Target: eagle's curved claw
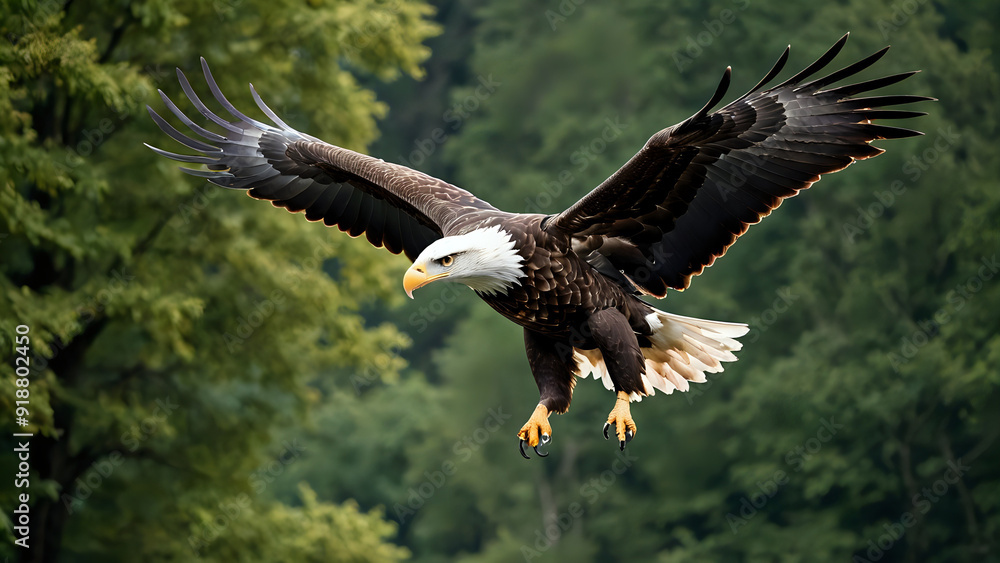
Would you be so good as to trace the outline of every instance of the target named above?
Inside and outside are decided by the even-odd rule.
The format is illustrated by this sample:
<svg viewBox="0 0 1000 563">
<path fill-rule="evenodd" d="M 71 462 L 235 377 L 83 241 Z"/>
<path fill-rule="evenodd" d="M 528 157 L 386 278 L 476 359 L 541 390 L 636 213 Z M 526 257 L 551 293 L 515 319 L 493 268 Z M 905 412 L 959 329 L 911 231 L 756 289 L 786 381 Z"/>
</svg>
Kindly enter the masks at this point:
<svg viewBox="0 0 1000 563">
<path fill-rule="evenodd" d="M 532 448 L 539 457 L 546 457 L 550 454 L 538 451 L 538 446 L 546 444 L 550 441 L 550 438 L 545 434 L 542 441 L 540 445 L 532 446 Z M 520 438 L 518 443 L 519 447 L 519 451 L 523 458 L 531 460 L 530 458 L 525 452 L 523 448 L 526 441 Z"/>
<path fill-rule="evenodd" d="M 551 434 L 552 430 L 548 421 L 549 411 L 544 405 L 538 404 L 531 416 L 518 432 L 519 444 L 519 449 L 522 456 L 526 459 L 530 459 L 523 449 L 525 442 L 534 449 L 536 454 L 540 457 L 546 457 L 549 453 L 540 453 L 537 448 L 540 445 L 547 445 L 551 440 Z"/>
<path fill-rule="evenodd" d="M 610 439 L 608 431 L 614 426 L 614 432 L 619 442 L 620 449 L 623 451 L 625 447 L 634 437 L 637 430 L 636 425 L 631 415 L 629 405 L 629 395 L 624 392 L 618 392 L 616 403 L 609 415 L 604 427 L 604 434 L 606 439 Z"/>
</svg>

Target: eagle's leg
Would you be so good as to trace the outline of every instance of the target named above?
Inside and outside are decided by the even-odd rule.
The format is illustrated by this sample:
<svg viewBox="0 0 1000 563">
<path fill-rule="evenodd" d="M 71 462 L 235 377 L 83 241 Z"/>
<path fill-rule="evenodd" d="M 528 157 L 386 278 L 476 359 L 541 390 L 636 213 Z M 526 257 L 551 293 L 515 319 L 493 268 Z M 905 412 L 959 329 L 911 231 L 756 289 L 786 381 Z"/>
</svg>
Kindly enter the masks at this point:
<svg viewBox="0 0 1000 563">
<path fill-rule="evenodd" d="M 549 454 L 538 452 L 537 446 L 547 444 L 551 439 L 552 430 L 548 421 L 549 411 L 544 405 L 540 403 L 536 407 L 529 419 L 522 427 L 518 433 L 519 441 L 519 450 L 522 456 L 526 459 L 530 459 L 524 451 L 524 444 L 526 443 L 534 449 L 535 453 L 541 457 L 545 457 Z"/>
<path fill-rule="evenodd" d="M 561 414 L 567 411 L 570 405 L 575 378 L 576 363 L 572 356 L 572 347 L 566 344 L 539 333 L 525 329 L 524 334 L 526 354 L 540 394 L 540 400 L 531 416 L 518 433 L 520 453 L 523 457 L 528 458 L 524 451 L 525 442 L 541 457 L 548 455 L 538 451 L 537 447 L 548 443 L 551 439 L 552 431 L 548 419 L 551 413 Z"/>
<path fill-rule="evenodd" d="M 604 427 L 603 431 L 605 439 L 609 439 L 608 430 L 614 424 L 616 435 L 619 439 L 621 449 L 623 450 L 626 444 L 631 441 L 636 432 L 636 425 L 630 413 L 629 401 L 630 403 L 629 395 L 623 391 L 618 391 L 615 405 L 609 415 Z"/>
<path fill-rule="evenodd" d="M 631 415 L 629 405 L 632 393 L 644 395 L 645 391 L 642 379 L 645 367 L 645 361 L 634 332 L 627 319 L 619 310 L 611 308 L 599 311 L 591 315 L 588 322 L 592 337 L 602 353 L 603 359 L 616 392 L 616 402 L 604 426 L 604 436 L 608 438 L 608 429 L 613 425 L 622 450 L 633 438 L 637 430 L 635 422 Z"/>
</svg>

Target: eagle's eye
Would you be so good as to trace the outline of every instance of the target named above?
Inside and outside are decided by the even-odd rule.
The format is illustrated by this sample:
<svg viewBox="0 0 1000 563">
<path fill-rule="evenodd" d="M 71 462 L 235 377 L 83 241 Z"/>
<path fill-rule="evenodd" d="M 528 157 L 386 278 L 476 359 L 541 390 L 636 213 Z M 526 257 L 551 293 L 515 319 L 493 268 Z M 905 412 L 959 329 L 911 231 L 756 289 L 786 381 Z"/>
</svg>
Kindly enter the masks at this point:
<svg viewBox="0 0 1000 563">
<path fill-rule="evenodd" d="M 454 260 L 454 259 L 453 255 L 448 255 L 439 260 L 440 264 L 445 267 L 449 267 L 453 264 Z"/>
</svg>

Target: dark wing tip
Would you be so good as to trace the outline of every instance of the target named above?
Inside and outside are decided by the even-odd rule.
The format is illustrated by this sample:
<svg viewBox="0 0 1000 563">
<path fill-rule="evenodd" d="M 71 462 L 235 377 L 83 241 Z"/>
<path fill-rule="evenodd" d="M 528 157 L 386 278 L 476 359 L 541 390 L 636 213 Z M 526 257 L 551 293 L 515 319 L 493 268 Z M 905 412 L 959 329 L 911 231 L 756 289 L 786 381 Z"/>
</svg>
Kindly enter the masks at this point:
<svg viewBox="0 0 1000 563">
<path fill-rule="evenodd" d="M 212 165 L 218 165 L 219 160 L 208 156 L 186 155 L 171 152 L 160 149 L 147 143 L 142 144 L 159 155 L 169 159 L 181 162 L 201 164 Z"/>
<path fill-rule="evenodd" d="M 878 89 L 895 84 L 912 76 L 920 72 L 919 70 L 896 73 L 895 74 L 879 78 L 829 89 L 818 92 L 842 97 L 852 96 L 859 93 Z"/>
<path fill-rule="evenodd" d="M 159 115 L 154 109 L 147 105 L 147 109 L 151 118 L 160 129 L 169 136 L 180 143 L 190 148 L 206 154 L 219 153 L 218 147 L 210 145 L 187 136 L 180 132 Z"/>
<path fill-rule="evenodd" d="M 869 119 L 904 119 L 920 117 L 928 115 L 928 112 L 903 110 L 889 110 L 872 109 L 868 110 L 855 110 L 861 115 Z"/>
<path fill-rule="evenodd" d="M 710 110 L 722 100 L 728 90 L 731 82 L 732 66 L 727 66 L 714 94 L 707 104 L 700 109 L 689 121 L 697 120 L 707 115 Z"/>
<path fill-rule="evenodd" d="M 752 88 L 743 96 L 745 97 L 756 92 L 777 76 L 783 68 L 789 57 L 791 45 L 789 43 L 782 54 L 774 64 L 769 72 Z"/>
<path fill-rule="evenodd" d="M 259 109 L 264 113 L 277 125 L 287 131 L 294 130 L 286 124 L 271 108 L 266 105 L 251 82 L 249 86 L 252 96 Z"/>
<path fill-rule="evenodd" d="M 818 90 L 826 86 L 837 82 L 843 79 L 856 74 L 878 62 L 887 52 L 890 47 L 885 47 L 862 59 L 839 70 L 800 86 L 795 90 Z"/>
<path fill-rule="evenodd" d="M 817 72 L 829 64 L 840 52 L 846 43 L 849 37 L 849 32 L 843 35 L 837 42 L 815 61 L 804 69 L 778 86 L 782 87 L 790 85 L 795 85 Z"/>
<path fill-rule="evenodd" d="M 883 125 L 873 125 L 869 125 L 870 130 L 877 134 L 876 139 L 898 139 L 925 135 L 920 131 L 907 128 L 898 127 Z"/>
<path fill-rule="evenodd" d="M 204 76 L 211 92 L 215 98 L 223 107 L 223 108 L 235 118 L 244 122 L 263 131 L 267 131 L 270 127 L 263 123 L 247 116 L 241 112 L 228 100 L 219 87 L 204 57 L 201 57 L 201 64 Z"/>
</svg>

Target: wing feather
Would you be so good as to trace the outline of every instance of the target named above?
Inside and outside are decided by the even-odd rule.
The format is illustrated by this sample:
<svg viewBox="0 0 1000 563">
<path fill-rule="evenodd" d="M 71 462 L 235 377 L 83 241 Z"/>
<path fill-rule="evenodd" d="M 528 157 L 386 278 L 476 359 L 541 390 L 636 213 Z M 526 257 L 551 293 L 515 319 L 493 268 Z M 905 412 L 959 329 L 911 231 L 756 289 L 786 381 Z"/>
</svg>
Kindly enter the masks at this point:
<svg viewBox="0 0 1000 563">
<path fill-rule="evenodd" d="M 386 216 L 384 233 L 382 242 L 386 249 L 392 253 L 397 254 L 403 251 L 402 242 L 403 235 L 400 226 L 399 214 L 401 213 L 396 207 L 389 207 L 385 209 Z"/>
<path fill-rule="evenodd" d="M 373 206 L 371 218 L 365 232 L 367 240 L 374 246 L 378 247 L 382 246 L 382 238 L 385 231 L 386 213 L 385 206 Z"/>
<path fill-rule="evenodd" d="M 374 199 L 366 198 L 362 200 L 358 213 L 357 218 L 353 223 L 353 226 L 348 230 L 349 235 L 356 238 L 365 232 L 371 219 Z"/>
<path fill-rule="evenodd" d="M 831 88 L 836 83 L 872 66 L 886 54 L 888 47 L 836 71 L 805 82 L 831 63 L 847 42 L 846 34 L 816 61 L 777 86 L 762 90 L 778 74 L 789 57 L 787 48 L 766 76 L 748 93 L 714 113 L 707 113 L 720 101 L 730 80 L 729 68 L 708 104 L 686 121 L 656 133 L 634 157 L 607 180 L 568 209 L 546 221 L 545 228 L 552 235 L 585 240 L 620 240 L 631 244 L 629 252 L 640 251 L 645 261 L 616 260 L 615 250 L 597 250 L 634 282 L 642 291 L 662 298 L 667 286 L 682 290 L 748 229 L 779 206 L 782 200 L 795 195 L 825 174 L 841 170 L 855 161 L 882 154 L 883 150 L 870 144 L 874 140 L 903 138 L 921 134 L 916 130 L 873 123 L 877 119 L 906 119 L 919 116 L 924 112 L 882 108 L 934 99 L 911 95 L 872 96 L 856 98 L 849 97 L 893 84 L 915 74 L 907 72 Z"/>
<path fill-rule="evenodd" d="M 332 186 L 323 190 L 321 196 L 305 209 L 305 218 L 309 221 L 319 221 L 324 219 L 329 211 L 332 204 L 339 191 Z"/>
<path fill-rule="evenodd" d="M 292 212 L 305 212 L 306 220 L 323 222 L 355 237 L 365 234 L 369 242 L 397 254 L 403 251 L 412 261 L 430 243 L 448 233 L 451 226 L 471 211 L 496 211 L 493 207 L 464 190 L 423 173 L 332 145 L 293 129 L 265 104 L 251 84 L 251 94 L 257 106 L 276 126 L 255 119 L 239 111 L 223 94 L 205 60 L 201 59 L 202 72 L 213 97 L 236 121 L 230 121 L 211 111 L 195 92 L 186 76 L 178 68 L 177 76 L 183 91 L 199 114 L 223 130 L 222 135 L 199 125 L 186 115 L 161 91 L 161 99 L 170 112 L 202 140 L 183 134 L 152 109 L 148 108 L 151 118 L 168 136 L 200 155 L 184 155 L 149 146 L 159 155 L 181 162 L 206 165 L 207 170 L 182 168 L 188 174 L 205 178 L 222 187 L 245 190 L 254 198 L 267 200 Z"/>
</svg>

